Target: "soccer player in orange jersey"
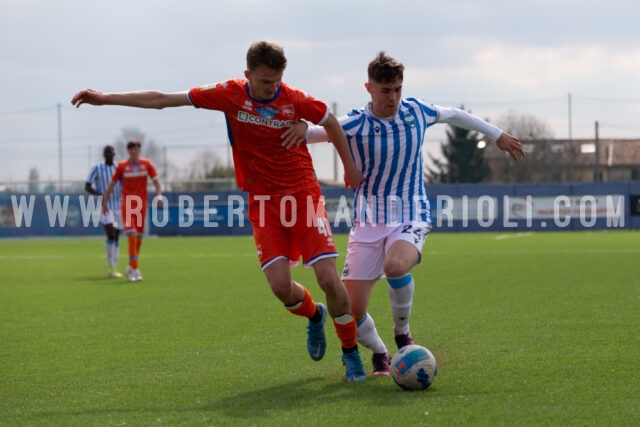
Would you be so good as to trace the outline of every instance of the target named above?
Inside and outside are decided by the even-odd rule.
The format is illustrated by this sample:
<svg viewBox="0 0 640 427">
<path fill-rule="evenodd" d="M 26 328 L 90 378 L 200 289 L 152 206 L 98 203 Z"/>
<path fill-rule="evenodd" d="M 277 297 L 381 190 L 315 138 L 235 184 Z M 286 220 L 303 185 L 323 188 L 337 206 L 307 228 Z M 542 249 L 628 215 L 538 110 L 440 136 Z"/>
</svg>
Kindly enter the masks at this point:
<svg viewBox="0 0 640 427">
<path fill-rule="evenodd" d="M 147 182 L 150 178 L 157 192 L 158 204 L 162 202 L 162 190 L 155 167 L 150 160 L 140 157 L 141 143 L 137 140 L 130 140 L 127 144 L 128 159 L 120 161 L 117 165 L 103 199 L 103 211 L 108 212 L 107 202 L 117 182 L 121 182 L 122 188 L 122 199 L 121 206 L 124 223 L 124 231 L 128 237 L 128 244 L 129 264 L 126 270 L 126 274 L 129 281 L 141 281 L 142 277 L 138 265 L 139 253 L 143 238 L 148 204 Z"/>
<path fill-rule="evenodd" d="M 307 318 L 307 349 L 312 360 L 321 360 L 326 348 L 324 325 L 327 314 L 331 316 L 337 334 L 341 342 L 347 381 L 364 381 L 366 376 L 356 344 L 357 329 L 348 294 L 337 273 L 336 264 L 337 253 L 310 155 L 304 143 L 290 150 L 284 147 L 301 136 L 293 125 L 303 120 L 324 126 L 344 164 L 346 185 L 355 189 L 363 179 L 349 152 L 345 136 L 337 120 L 326 104 L 283 82 L 282 77 L 287 64 L 283 49 L 274 43 L 261 41 L 252 44 L 246 54 L 247 68 L 242 79 L 233 79 L 176 93 L 141 91 L 121 93 L 103 93 L 90 89 L 79 91 L 70 102 L 77 107 L 85 103 L 93 105 L 114 105 L 161 109 L 167 107 L 190 106 L 220 111 L 225 114 L 229 138 L 233 152 L 236 177 L 239 188 L 249 193 L 249 216 L 262 269 L 273 293 L 291 313 Z M 301 256 L 305 265 L 313 268 L 319 285 L 325 294 L 327 306 L 315 302 L 307 288 L 291 279 L 290 262 L 297 262 Z"/>
</svg>

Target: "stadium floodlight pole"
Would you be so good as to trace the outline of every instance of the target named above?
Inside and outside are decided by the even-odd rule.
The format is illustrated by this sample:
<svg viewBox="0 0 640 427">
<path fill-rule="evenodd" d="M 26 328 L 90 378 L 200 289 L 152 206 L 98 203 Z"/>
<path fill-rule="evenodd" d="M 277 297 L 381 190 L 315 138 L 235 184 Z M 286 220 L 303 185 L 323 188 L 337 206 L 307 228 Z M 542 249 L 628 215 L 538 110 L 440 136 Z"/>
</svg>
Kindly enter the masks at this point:
<svg viewBox="0 0 640 427">
<path fill-rule="evenodd" d="M 594 182 L 600 182 L 602 181 L 600 173 L 599 150 L 600 152 L 599 141 L 599 125 L 598 121 L 595 121 L 595 165 L 594 178 Z"/>
<path fill-rule="evenodd" d="M 569 141 L 572 141 L 572 96 L 570 92 L 568 95 L 568 135 Z"/>
<path fill-rule="evenodd" d="M 333 173 L 334 171 L 333 177 L 334 183 L 337 183 L 338 179 L 338 157 L 337 150 L 334 149 L 333 162 Z M 336 117 L 337 115 L 337 103 L 333 101 L 332 106 L 332 112 Z"/>
<path fill-rule="evenodd" d="M 63 171 L 62 148 L 62 136 L 61 113 L 61 105 L 59 102 L 57 105 L 57 110 L 58 132 L 58 146 L 59 168 L 59 191 L 62 191 L 63 179 Z"/>
<path fill-rule="evenodd" d="M 572 154 L 573 152 L 572 128 L 572 96 L 570 92 L 568 95 L 568 137 L 569 149 Z M 574 157 L 570 156 L 568 164 L 568 180 L 571 181 L 573 173 L 573 162 Z"/>
<path fill-rule="evenodd" d="M 163 170 L 163 181 L 166 186 L 168 174 L 168 164 L 167 147 L 165 144 L 162 148 L 162 154 L 163 160 L 162 158 Z"/>
</svg>

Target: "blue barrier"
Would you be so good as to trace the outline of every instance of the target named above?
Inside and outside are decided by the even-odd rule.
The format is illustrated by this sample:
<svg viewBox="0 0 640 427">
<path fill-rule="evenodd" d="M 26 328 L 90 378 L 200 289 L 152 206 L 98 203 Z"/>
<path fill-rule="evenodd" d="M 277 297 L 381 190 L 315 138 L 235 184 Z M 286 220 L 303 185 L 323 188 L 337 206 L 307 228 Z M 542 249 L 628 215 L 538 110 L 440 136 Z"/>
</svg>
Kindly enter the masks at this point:
<svg viewBox="0 0 640 427">
<path fill-rule="evenodd" d="M 575 230 L 616 228 L 640 229 L 640 181 L 622 183 L 558 184 L 518 185 L 514 184 L 492 185 L 469 184 L 449 185 L 432 185 L 428 187 L 432 218 L 435 231 L 520 231 Z M 95 198 L 84 194 L 0 194 L 0 237 L 72 236 L 103 235 L 102 227 L 98 221 L 99 207 Z M 147 215 L 148 233 L 156 235 L 249 235 L 253 230 L 247 219 L 247 194 L 240 191 L 220 191 L 213 193 L 195 192 L 165 193 L 166 202 L 162 205 L 155 205 L 149 200 L 150 209 Z M 354 195 L 351 190 L 334 187 L 324 187 L 323 192 L 329 217 L 334 233 L 345 233 L 350 229 Z"/>
</svg>

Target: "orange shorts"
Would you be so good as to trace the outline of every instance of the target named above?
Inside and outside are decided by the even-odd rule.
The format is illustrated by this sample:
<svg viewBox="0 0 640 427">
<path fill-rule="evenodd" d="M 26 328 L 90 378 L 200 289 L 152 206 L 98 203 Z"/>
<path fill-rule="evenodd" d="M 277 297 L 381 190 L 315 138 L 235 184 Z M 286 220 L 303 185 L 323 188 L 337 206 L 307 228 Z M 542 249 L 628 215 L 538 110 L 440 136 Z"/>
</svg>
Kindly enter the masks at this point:
<svg viewBox="0 0 640 427">
<path fill-rule="evenodd" d="M 147 206 L 146 200 L 136 196 L 123 197 L 121 204 L 122 215 L 124 223 L 124 233 L 136 232 L 143 235 L 144 231 L 146 218 Z"/>
<path fill-rule="evenodd" d="M 302 192 L 294 195 L 276 196 L 249 196 L 248 216 L 253 228 L 253 233 L 260 262 L 263 270 L 277 259 L 285 258 L 292 262 L 298 262 L 301 256 L 305 266 L 310 266 L 316 261 L 320 259 L 338 256 L 335 246 L 330 224 L 324 206 L 324 198 L 319 190 L 311 192 Z"/>
</svg>

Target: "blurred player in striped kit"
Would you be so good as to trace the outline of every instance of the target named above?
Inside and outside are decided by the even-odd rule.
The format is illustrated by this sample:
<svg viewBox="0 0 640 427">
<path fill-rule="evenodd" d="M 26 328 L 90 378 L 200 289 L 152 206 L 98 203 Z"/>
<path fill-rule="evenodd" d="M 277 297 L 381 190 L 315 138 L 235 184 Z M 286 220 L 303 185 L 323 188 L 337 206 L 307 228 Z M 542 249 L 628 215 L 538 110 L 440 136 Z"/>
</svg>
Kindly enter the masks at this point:
<svg viewBox="0 0 640 427">
<path fill-rule="evenodd" d="M 414 343 L 409 324 L 415 283 L 410 271 L 421 261 L 422 247 L 432 227 L 429 202 L 423 175 L 424 171 L 422 149 L 427 128 L 439 122 L 479 132 L 496 143 L 499 148 L 508 152 L 515 161 L 525 154 L 518 139 L 496 127 L 460 109 L 441 107 L 416 98 L 402 98 L 403 64 L 381 51 L 368 65 L 368 78 L 365 87 L 372 101 L 363 108 L 353 110 L 346 116 L 339 119 L 356 164 L 363 173 L 365 181 L 355 190 L 354 211 L 354 223 L 349 236 L 348 248 L 342 279 L 349 292 L 358 327 L 357 341 L 372 351 L 373 375 L 389 375 L 389 352 L 377 332 L 374 321 L 367 311 L 372 290 L 376 280 L 386 278 L 394 323 L 393 330 L 398 349 Z M 327 141 L 327 135 L 323 128 L 315 126 L 307 130 L 306 137 L 308 143 Z"/>
<path fill-rule="evenodd" d="M 115 186 L 108 200 L 108 205 L 109 211 L 106 213 L 101 210 L 100 217 L 101 224 L 103 224 L 106 235 L 106 244 L 105 244 L 107 264 L 107 273 L 109 277 L 121 277 L 122 275 L 117 270 L 119 254 L 119 234 L 123 227 L 120 205 L 121 195 L 121 185 L 119 181 Z M 115 154 L 114 146 L 106 145 L 103 151 L 104 162 L 95 164 L 92 168 L 85 184 L 85 190 L 89 193 L 96 196 L 104 196 L 116 167 L 114 162 Z"/>
</svg>

